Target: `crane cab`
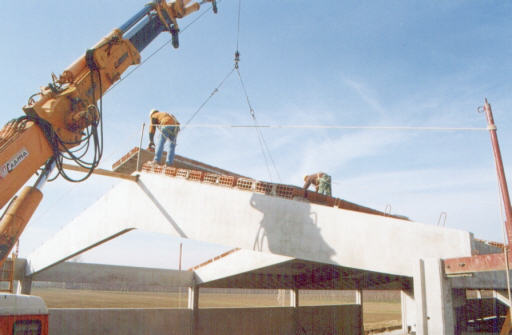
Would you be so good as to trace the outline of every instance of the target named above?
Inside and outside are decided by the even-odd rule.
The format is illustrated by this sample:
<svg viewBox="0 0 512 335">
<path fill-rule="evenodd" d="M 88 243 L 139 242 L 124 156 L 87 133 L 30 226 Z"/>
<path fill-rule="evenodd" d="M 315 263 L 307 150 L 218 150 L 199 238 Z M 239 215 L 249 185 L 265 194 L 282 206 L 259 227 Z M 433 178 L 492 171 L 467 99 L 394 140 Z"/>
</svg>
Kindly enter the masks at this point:
<svg viewBox="0 0 512 335">
<path fill-rule="evenodd" d="M 35 296 L 6 293 L 0 293 L 0 335 L 48 335 L 48 309 L 42 298 Z"/>
</svg>

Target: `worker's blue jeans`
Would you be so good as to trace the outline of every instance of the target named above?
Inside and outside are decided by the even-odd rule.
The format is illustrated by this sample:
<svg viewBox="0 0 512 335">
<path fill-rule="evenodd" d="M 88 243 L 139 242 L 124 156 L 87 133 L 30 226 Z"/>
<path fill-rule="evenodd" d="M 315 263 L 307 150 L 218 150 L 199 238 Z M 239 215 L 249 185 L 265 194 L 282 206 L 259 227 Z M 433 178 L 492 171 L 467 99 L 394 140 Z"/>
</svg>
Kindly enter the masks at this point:
<svg viewBox="0 0 512 335">
<path fill-rule="evenodd" d="M 177 131 L 176 127 L 170 126 L 165 126 L 160 128 L 160 135 L 158 143 L 156 149 L 154 160 L 156 163 L 160 164 L 163 153 L 164 147 L 166 143 L 168 144 L 167 148 L 167 152 L 166 165 L 171 165 L 174 159 L 176 143 Z"/>
</svg>

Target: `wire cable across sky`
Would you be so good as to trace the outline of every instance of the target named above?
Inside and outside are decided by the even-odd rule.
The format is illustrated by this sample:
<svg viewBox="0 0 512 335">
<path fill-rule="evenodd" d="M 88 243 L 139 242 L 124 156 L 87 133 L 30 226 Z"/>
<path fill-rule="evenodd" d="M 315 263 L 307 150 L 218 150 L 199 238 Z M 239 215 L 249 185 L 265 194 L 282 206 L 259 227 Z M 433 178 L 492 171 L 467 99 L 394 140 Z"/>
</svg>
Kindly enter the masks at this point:
<svg viewBox="0 0 512 335">
<path fill-rule="evenodd" d="M 289 124 L 291 125 L 279 124 L 187 124 L 187 128 L 267 128 L 300 129 L 345 129 L 368 130 L 394 130 L 413 131 L 417 130 L 422 131 L 488 131 L 488 128 L 468 127 L 450 127 L 428 126 L 361 126 L 339 125 L 321 125 L 309 124 L 297 125 Z"/>
</svg>

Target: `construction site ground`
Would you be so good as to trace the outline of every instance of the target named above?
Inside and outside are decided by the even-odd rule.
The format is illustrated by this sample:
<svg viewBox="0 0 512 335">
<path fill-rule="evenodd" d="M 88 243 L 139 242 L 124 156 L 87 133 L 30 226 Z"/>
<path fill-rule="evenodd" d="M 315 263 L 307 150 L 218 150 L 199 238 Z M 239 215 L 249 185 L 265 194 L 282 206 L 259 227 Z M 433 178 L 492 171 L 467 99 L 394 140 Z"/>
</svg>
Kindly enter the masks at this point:
<svg viewBox="0 0 512 335">
<path fill-rule="evenodd" d="M 32 294 L 42 297 L 49 308 L 187 308 L 187 292 L 185 288 L 182 292 L 131 292 L 84 290 L 74 290 L 58 288 L 34 288 Z M 363 319 L 365 331 L 380 329 L 391 329 L 401 326 L 401 307 L 399 294 L 380 294 L 376 292 L 370 292 L 363 302 Z M 207 292 L 201 294 L 199 308 L 242 307 L 259 307 L 280 306 L 279 298 L 274 293 L 243 294 L 229 293 L 231 294 Z M 334 296 L 311 294 L 304 294 L 300 302 L 302 306 L 344 304 L 354 304 L 354 299 L 349 296 Z"/>
</svg>

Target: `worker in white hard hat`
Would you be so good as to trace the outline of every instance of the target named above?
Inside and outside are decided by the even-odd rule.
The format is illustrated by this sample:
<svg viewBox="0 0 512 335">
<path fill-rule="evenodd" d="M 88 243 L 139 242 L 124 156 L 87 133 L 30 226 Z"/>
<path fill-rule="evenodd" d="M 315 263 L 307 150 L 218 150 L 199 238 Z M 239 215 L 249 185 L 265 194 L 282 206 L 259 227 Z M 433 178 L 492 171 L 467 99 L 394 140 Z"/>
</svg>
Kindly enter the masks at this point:
<svg viewBox="0 0 512 335">
<path fill-rule="evenodd" d="M 154 163 L 161 164 L 161 160 L 165 144 L 168 143 L 167 151 L 166 166 L 171 166 L 174 159 L 175 153 L 176 141 L 179 130 L 179 123 L 174 115 L 156 110 L 157 109 L 152 109 L 149 114 L 150 116 L 149 139 L 150 141 L 148 149 L 155 149 L 154 136 L 157 128 L 159 129 L 160 133 L 158 144 L 156 147 L 154 159 Z"/>
</svg>

